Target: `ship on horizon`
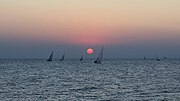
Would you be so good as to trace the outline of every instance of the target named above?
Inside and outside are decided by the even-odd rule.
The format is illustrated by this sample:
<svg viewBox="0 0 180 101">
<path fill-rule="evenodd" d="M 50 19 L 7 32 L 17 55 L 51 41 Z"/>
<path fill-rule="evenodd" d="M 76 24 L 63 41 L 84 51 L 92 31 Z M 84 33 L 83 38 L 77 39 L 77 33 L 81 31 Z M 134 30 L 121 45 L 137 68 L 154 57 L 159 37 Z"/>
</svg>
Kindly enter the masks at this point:
<svg viewBox="0 0 180 101">
<path fill-rule="evenodd" d="M 52 61 L 53 57 L 53 50 L 49 58 L 47 58 L 49 59 L 45 61 Z"/>
<path fill-rule="evenodd" d="M 99 64 L 101 64 L 103 55 L 104 47 L 102 47 L 101 52 L 100 52 L 98 57 L 94 62 L 94 63 Z"/>
</svg>

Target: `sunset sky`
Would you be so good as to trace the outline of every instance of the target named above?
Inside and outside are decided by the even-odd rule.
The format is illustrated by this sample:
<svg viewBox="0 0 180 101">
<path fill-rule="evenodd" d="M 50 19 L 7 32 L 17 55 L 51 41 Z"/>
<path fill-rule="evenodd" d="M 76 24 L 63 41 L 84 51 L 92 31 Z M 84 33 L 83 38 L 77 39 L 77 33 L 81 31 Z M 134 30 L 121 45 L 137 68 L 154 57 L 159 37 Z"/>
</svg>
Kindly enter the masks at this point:
<svg viewBox="0 0 180 101">
<path fill-rule="evenodd" d="M 156 55 L 174 57 L 180 57 L 180 0 L 0 0 L 0 58 L 17 57 L 35 57 L 39 58 L 48 56 L 51 50 L 57 51 L 59 57 L 62 51 L 66 51 L 69 53 L 69 57 L 77 57 L 85 51 L 85 49 L 90 47 L 95 49 L 95 53 L 92 57 L 96 56 L 102 45 L 105 46 L 105 57 L 141 57 L 145 55 L 152 57 Z"/>
</svg>

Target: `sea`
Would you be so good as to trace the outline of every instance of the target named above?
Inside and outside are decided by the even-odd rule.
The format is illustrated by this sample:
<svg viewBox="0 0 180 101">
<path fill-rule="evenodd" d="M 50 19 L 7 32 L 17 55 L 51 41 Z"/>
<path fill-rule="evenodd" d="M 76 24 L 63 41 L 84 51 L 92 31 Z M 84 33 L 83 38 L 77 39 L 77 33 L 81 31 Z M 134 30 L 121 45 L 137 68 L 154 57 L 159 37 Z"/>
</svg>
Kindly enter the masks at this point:
<svg viewBox="0 0 180 101">
<path fill-rule="evenodd" d="M 80 62 L 79 59 L 67 59 L 64 61 L 60 61 L 56 60 L 51 62 L 49 62 L 44 59 L 0 59 L 0 101 L 180 101 L 180 59 L 162 59 L 161 61 L 157 61 L 154 59 L 142 60 L 144 59 L 104 59 L 101 64 L 94 64 L 92 59 L 87 59 Z"/>
</svg>

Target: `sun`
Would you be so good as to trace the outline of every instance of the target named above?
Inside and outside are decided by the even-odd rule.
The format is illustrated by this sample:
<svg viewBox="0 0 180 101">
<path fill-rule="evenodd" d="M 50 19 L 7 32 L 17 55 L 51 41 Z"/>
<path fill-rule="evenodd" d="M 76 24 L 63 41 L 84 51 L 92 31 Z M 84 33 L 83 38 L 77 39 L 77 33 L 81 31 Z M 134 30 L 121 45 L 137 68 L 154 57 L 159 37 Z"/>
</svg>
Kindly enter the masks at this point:
<svg viewBox="0 0 180 101">
<path fill-rule="evenodd" d="M 93 54 L 93 52 L 94 52 L 92 48 L 88 48 L 87 50 L 87 54 Z"/>
</svg>

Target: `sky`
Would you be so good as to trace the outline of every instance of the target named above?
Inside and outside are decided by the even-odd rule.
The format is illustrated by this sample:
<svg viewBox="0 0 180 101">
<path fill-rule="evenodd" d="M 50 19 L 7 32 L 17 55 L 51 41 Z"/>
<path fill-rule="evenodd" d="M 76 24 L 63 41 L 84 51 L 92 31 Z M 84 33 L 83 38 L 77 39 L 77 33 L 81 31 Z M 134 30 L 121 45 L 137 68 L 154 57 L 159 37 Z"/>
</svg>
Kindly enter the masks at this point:
<svg viewBox="0 0 180 101">
<path fill-rule="evenodd" d="M 0 0 L 0 58 L 47 58 L 53 49 L 57 55 L 54 57 L 60 57 L 65 51 L 68 55 L 68 57 L 75 57 L 79 58 L 82 54 L 86 54 L 87 59 L 96 57 L 102 46 L 106 47 L 104 56 L 107 58 L 138 57 L 144 57 L 142 56 L 153 57 L 157 55 L 161 57 L 165 56 L 170 57 L 180 57 L 180 0 Z M 94 48 L 94 55 L 88 55 L 85 53 L 87 48 Z"/>
</svg>

